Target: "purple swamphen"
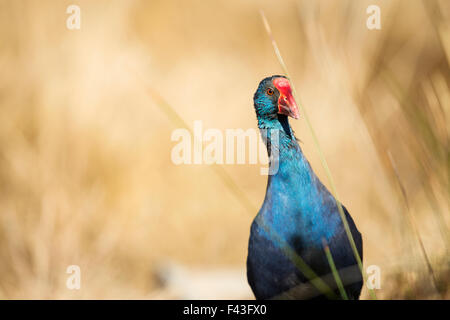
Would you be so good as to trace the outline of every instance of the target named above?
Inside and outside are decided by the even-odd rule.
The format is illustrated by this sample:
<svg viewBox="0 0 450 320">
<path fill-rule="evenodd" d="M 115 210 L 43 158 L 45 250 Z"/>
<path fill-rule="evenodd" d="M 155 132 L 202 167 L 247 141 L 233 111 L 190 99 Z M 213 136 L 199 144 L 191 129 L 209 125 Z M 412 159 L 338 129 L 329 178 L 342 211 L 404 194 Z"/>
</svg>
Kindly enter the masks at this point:
<svg viewBox="0 0 450 320">
<path fill-rule="evenodd" d="M 254 105 L 261 134 L 267 146 L 271 166 L 277 161 L 273 174 L 269 173 L 265 199 L 251 226 L 247 262 L 247 275 L 248 281 L 257 299 L 310 299 L 339 298 L 358 299 L 362 288 L 363 279 L 342 220 L 334 197 L 321 182 L 315 174 L 300 147 L 288 122 L 288 117 L 299 119 L 298 108 L 293 97 L 289 80 L 283 76 L 272 76 L 262 80 L 254 96 Z M 357 249 L 362 260 L 362 238 L 346 208 L 342 206 Z M 325 250 L 328 246 L 339 277 L 333 275 Z M 344 290 L 339 291 L 339 278 L 342 283 Z"/>
</svg>

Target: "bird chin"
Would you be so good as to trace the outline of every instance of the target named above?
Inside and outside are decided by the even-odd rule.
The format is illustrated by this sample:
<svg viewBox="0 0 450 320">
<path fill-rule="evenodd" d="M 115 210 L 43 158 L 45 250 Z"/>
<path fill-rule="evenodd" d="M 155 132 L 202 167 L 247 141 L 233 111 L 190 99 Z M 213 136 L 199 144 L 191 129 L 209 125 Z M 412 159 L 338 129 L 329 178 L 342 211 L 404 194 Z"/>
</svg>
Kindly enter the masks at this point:
<svg viewBox="0 0 450 320">
<path fill-rule="evenodd" d="M 279 106 L 279 114 L 282 114 L 292 118 L 297 119 L 299 118 L 298 112 L 296 108 L 292 108 L 287 104 L 280 103 Z"/>
</svg>

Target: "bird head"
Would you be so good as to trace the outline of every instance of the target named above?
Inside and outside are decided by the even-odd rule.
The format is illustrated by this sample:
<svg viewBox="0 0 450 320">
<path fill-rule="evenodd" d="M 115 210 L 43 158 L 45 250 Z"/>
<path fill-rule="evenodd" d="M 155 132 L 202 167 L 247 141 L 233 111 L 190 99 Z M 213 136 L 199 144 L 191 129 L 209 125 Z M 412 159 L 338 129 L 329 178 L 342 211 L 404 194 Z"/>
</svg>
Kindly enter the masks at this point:
<svg viewBox="0 0 450 320">
<path fill-rule="evenodd" d="M 264 119 L 265 120 L 276 119 L 279 114 L 291 117 L 295 119 L 299 119 L 299 113 L 297 105 L 292 94 L 292 90 L 288 79 L 283 76 L 276 75 L 262 79 L 254 96 L 254 104 L 257 116 L 260 120 Z"/>
</svg>

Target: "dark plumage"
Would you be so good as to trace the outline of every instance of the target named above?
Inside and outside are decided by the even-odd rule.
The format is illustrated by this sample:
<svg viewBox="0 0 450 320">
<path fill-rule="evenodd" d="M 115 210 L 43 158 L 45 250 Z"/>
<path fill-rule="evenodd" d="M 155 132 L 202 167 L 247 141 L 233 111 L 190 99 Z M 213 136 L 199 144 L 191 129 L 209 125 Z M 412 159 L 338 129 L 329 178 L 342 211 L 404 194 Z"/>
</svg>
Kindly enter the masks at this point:
<svg viewBox="0 0 450 320">
<path fill-rule="evenodd" d="M 314 173 L 303 153 L 289 125 L 288 116 L 298 119 L 298 110 L 292 95 L 288 80 L 282 76 L 272 76 L 262 80 L 254 96 L 254 105 L 262 138 L 267 141 L 268 151 L 274 150 L 270 162 L 274 163 L 278 151 L 278 172 L 269 176 L 264 202 L 252 224 L 250 234 L 247 263 L 247 273 L 248 281 L 257 299 L 281 298 L 300 299 L 326 298 L 323 291 L 316 288 L 299 268 L 295 257 L 299 256 L 305 263 L 335 291 L 336 297 L 340 297 L 324 249 L 324 242 L 328 245 L 349 299 L 358 299 L 363 281 L 334 198 Z M 347 210 L 343 207 L 347 220 L 357 248 L 362 260 L 362 238 Z M 274 136 L 278 132 L 278 143 Z"/>
</svg>

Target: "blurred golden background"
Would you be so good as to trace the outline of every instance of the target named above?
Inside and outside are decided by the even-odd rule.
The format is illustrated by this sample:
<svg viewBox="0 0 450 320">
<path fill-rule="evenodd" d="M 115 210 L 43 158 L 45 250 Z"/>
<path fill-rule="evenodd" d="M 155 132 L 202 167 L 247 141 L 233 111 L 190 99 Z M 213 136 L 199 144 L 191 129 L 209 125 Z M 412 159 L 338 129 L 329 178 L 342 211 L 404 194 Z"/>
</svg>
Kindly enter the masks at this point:
<svg viewBox="0 0 450 320">
<path fill-rule="evenodd" d="M 201 119 L 205 128 L 256 128 L 252 97 L 261 78 L 282 72 L 258 12 L 264 9 L 301 101 L 307 111 L 329 165 L 342 202 L 349 209 L 364 239 L 364 264 L 381 266 L 381 289 L 375 291 L 380 299 L 449 298 L 449 221 L 450 36 L 449 1 L 354 0 L 330 1 L 158 1 L 44 1 L 0 0 L 0 298 L 104 299 L 215 298 L 252 298 L 244 274 L 250 223 L 264 198 L 267 177 L 260 175 L 260 165 L 222 165 L 256 209 L 252 215 L 209 165 L 174 165 L 171 160 L 171 132 L 180 126 L 155 97 L 156 91 L 189 126 Z M 325 185 L 327 180 L 303 117 L 291 123 L 312 166 Z M 81 30 L 66 29 L 67 7 L 73 3 L 81 8 Z M 368 30 L 366 8 L 373 3 L 381 8 L 381 30 Z M 66 286 L 68 265 L 81 266 L 81 290 L 69 290 Z M 229 278 L 240 283 L 241 288 L 222 289 L 214 282 Z M 363 289 L 362 298 L 368 298 L 367 288 Z"/>
</svg>

